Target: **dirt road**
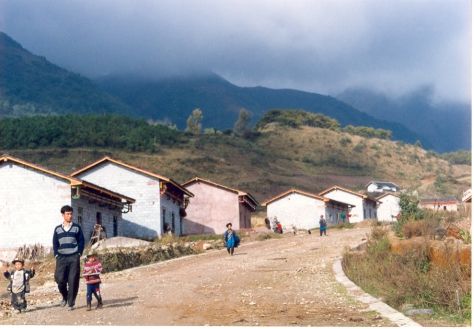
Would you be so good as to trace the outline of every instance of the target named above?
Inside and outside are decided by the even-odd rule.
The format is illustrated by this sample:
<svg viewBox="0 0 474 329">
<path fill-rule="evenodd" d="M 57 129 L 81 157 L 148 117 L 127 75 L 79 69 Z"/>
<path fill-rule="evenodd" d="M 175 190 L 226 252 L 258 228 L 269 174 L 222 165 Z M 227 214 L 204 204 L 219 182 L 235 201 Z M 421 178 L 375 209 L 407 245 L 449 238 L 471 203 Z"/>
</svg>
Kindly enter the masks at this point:
<svg viewBox="0 0 474 329">
<path fill-rule="evenodd" d="M 312 234 L 286 235 L 282 238 L 244 244 L 238 248 L 234 256 L 228 256 L 225 250 L 215 251 L 119 272 L 103 275 L 102 293 L 104 297 L 104 309 L 85 312 L 85 286 L 82 281 L 75 311 L 69 312 L 58 306 L 59 295 L 53 282 L 47 282 L 44 286 L 36 288 L 29 296 L 31 302 L 30 311 L 0 320 L 0 324 L 73 325 L 201 325 L 328 326 L 394 326 L 389 321 L 368 310 L 366 306 L 354 300 L 335 279 L 332 270 L 334 259 L 342 254 L 344 246 L 354 246 L 360 243 L 369 231 L 368 227 L 343 230 L 330 230 L 328 237 L 320 237 L 316 232 Z"/>
</svg>

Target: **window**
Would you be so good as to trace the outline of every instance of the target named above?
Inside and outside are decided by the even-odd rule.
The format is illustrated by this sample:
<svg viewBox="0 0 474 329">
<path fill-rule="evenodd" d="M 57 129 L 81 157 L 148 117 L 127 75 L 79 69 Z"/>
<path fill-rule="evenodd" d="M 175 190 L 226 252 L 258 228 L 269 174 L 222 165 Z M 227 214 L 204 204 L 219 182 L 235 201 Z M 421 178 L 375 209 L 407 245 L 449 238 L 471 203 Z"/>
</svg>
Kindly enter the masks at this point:
<svg viewBox="0 0 474 329">
<path fill-rule="evenodd" d="M 102 225 L 102 217 L 100 212 L 97 212 L 96 215 L 96 224 Z"/>
<path fill-rule="evenodd" d="M 118 220 L 117 216 L 113 216 L 113 235 L 114 237 L 118 236 Z"/>
</svg>

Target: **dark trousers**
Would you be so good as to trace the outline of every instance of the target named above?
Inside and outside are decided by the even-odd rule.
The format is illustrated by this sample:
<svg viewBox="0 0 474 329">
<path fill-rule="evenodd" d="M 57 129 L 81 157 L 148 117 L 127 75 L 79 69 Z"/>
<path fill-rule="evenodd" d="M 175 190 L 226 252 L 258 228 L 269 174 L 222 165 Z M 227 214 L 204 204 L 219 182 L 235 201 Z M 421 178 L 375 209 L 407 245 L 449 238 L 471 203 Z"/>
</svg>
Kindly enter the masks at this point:
<svg viewBox="0 0 474 329">
<path fill-rule="evenodd" d="M 322 236 L 324 232 L 324 236 L 325 235 L 327 235 L 326 232 L 326 227 L 320 227 L 320 236 Z"/>
<path fill-rule="evenodd" d="M 100 298 L 100 283 L 97 283 L 93 284 L 87 284 L 87 289 L 86 298 L 87 304 L 90 304 L 92 301 L 92 295 L 94 295 L 99 302 Z"/>
<path fill-rule="evenodd" d="M 66 300 L 69 306 L 74 306 L 76 297 L 78 293 L 80 276 L 80 257 L 79 253 L 74 255 L 66 256 L 59 256 L 56 260 L 55 280 L 58 285 L 59 292 L 60 292 L 64 300 Z"/>
<path fill-rule="evenodd" d="M 231 255 L 233 255 L 234 251 L 234 247 L 230 248 L 227 248 L 228 253 Z"/>
<path fill-rule="evenodd" d="M 25 297 L 25 291 L 18 293 L 12 293 L 11 298 L 11 304 L 14 309 L 19 310 L 25 310 L 27 307 L 27 303 Z"/>
</svg>

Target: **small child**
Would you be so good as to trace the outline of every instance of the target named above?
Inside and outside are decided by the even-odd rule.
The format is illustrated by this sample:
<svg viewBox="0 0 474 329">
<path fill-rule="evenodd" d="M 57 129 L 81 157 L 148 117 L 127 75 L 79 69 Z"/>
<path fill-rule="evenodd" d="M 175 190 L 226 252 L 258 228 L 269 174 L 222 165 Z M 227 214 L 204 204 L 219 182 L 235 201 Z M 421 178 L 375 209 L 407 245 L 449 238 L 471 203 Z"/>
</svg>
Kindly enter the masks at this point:
<svg viewBox="0 0 474 329">
<path fill-rule="evenodd" d="M 83 275 L 85 279 L 87 287 L 87 291 L 86 298 L 87 306 L 86 310 L 89 311 L 91 310 L 92 294 L 95 296 L 98 302 L 96 308 L 102 308 L 103 304 L 102 299 L 100 292 L 100 285 L 101 281 L 100 276 L 102 269 L 102 265 L 97 258 L 97 254 L 92 251 L 88 253 L 87 258 L 85 262 L 83 271 Z"/>
<path fill-rule="evenodd" d="M 31 270 L 24 269 L 24 261 L 16 257 L 12 262 L 16 269 L 10 272 L 8 270 L 8 265 L 4 263 L 4 277 L 10 281 L 8 288 L 8 290 L 11 294 L 11 304 L 14 311 L 16 313 L 26 312 L 27 306 L 27 302 L 25 297 L 26 293 L 30 292 L 29 280 L 34 277 L 35 273 L 34 267 L 31 267 Z"/>
</svg>

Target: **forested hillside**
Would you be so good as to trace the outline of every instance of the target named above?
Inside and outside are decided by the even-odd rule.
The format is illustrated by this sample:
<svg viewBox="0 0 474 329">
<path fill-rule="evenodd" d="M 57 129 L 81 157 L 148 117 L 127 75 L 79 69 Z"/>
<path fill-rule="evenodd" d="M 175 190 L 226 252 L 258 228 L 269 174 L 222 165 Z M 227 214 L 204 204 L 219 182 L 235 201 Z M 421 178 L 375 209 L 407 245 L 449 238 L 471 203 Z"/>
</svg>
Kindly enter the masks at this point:
<svg viewBox="0 0 474 329">
<path fill-rule="evenodd" d="M 406 188 L 417 189 L 421 194 L 429 196 L 459 195 L 470 186 L 470 165 L 450 163 L 435 153 L 427 151 L 418 146 L 387 140 L 389 132 L 366 127 L 353 127 L 353 131 L 342 128 L 336 120 L 321 115 L 291 111 L 275 111 L 267 114 L 258 125 L 258 129 L 242 138 L 230 131 L 222 132 L 211 128 L 197 135 L 150 123 L 143 120 L 112 116 L 77 116 L 71 115 L 0 120 L 0 152 L 20 157 L 65 173 L 69 173 L 106 155 L 184 182 L 196 175 L 251 192 L 261 200 L 290 188 L 298 188 L 312 192 L 317 192 L 333 184 L 337 184 L 359 190 L 371 179 L 390 180 Z M 353 132 L 363 132 L 362 136 Z"/>
<path fill-rule="evenodd" d="M 174 77 L 157 79 L 132 76 L 109 76 L 97 81 L 103 90 L 117 97 L 134 109 L 136 114 L 146 118 L 166 120 L 174 123 L 181 128 L 186 127 L 186 119 L 194 108 L 200 108 L 204 114 L 203 123 L 204 127 L 214 127 L 218 129 L 231 128 L 238 116 L 240 109 L 244 108 L 252 113 L 252 122 L 255 123 L 263 117 L 266 112 L 273 109 L 299 109 L 309 112 L 322 114 L 337 120 L 343 126 L 349 125 L 366 126 L 391 130 L 395 139 L 413 143 L 417 140 L 421 140 L 426 147 L 430 147 L 432 143 L 400 124 L 376 119 L 330 96 L 287 89 L 273 89 L 262 87 L 240 87 L 235 85 L 215 74 L 203 74 L 192 76 Z"/>
</svg>

